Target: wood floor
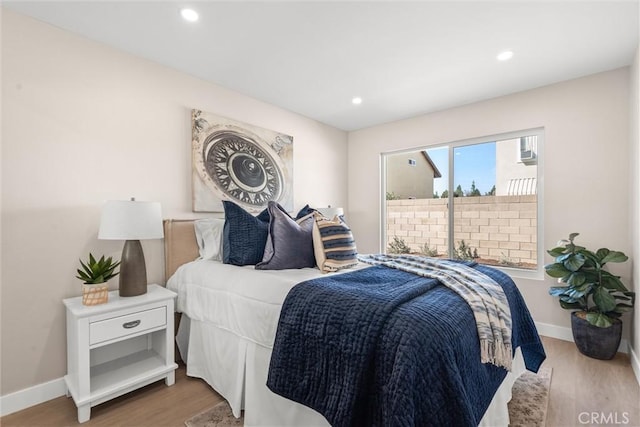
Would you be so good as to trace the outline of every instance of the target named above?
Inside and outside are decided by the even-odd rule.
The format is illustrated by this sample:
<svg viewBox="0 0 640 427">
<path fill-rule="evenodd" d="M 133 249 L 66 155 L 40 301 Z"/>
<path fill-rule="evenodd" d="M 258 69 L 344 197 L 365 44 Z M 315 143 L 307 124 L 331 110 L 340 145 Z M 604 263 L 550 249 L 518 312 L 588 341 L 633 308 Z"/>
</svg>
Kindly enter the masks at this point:
<svg viewBox="0 0 640 427">
<path fill-rule="evenodd" d="M 184 421 L 222 401 L 221 397 L 202 380 L 187 377 L 185 365 L 180 365 L 176 372 L 176 380 L 174 385 L 167 387 L 162 380 L 125 395 L 92 408 L 90 421 L 80 424 L 77 420 L 77 410 L 72 399 L 63 396 L 24 410 L 0 418 L 0 427 L 46 427 L 78 426 L 95 427 L 152 427 L 167 426 L 184 427 Z"/>
<path fill-rule="evenodd" d="M 635 378 L 626 355 L 618 354 L 612 361 L 602 361 L 588 358 L 580 354 L 573 343 L 542 337 L 548 357 L 544 364 L 553 368 L 547 427 L 576 426 L 640 426 L 640 388 Z M 176 374 L 176 383 L 170 387 L 165 387 L 163 380 L 114 400 L 92 408 L 91 420 L 81 425 L 88 427 L 117 427 L 172 426 L 183 427 L 186 419 L 217 404 L 222 398 L 201 380 L 186 377 L 185 368 L 181 365 Z M 0 418 L 0 426 L 5 427 L 78 426 L 76 408 L 70 398 L 60 397 L 25 410 Z"/>
<path fill-rule="evenodd" d="M 640 427 L 640 388 L 633 372 L 627 355 L 619 353 L 610 362 L 590 358 L 583 355 L 577 350 L 574 343 L 551 338 L 543 337 L 544 348 L 547 355 L 544 365 L 553 367 L 547 422 L 547 427 L 564 426 L 618 426 L 622 425 Z"/>
</svg>

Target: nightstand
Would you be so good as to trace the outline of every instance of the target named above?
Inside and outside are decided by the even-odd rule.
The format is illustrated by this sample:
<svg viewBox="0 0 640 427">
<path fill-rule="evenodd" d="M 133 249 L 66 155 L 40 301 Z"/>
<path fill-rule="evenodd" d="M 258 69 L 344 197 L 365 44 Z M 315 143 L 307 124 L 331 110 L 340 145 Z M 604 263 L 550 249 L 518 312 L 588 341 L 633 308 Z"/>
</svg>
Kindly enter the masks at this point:
<svg viewBox="0 0 640 427">
<path fill-rule="evenodd" d="M 174 384 L 177 365 L 174 361 L 174 301 L 176 294 L 159 285 L 149 285 L 147 293 L 133 297 L 120 297 L 117 291 L 109 292 L 109 302 L 100 305 L 83 306 L 81 297 L 65 299 L 67 326 L 67 374 L 64 378 L 68 390 L 78 409 L 78 422 L 89 421 L 92 407 L 163 378 L 167 386 Z"/>
</svg>

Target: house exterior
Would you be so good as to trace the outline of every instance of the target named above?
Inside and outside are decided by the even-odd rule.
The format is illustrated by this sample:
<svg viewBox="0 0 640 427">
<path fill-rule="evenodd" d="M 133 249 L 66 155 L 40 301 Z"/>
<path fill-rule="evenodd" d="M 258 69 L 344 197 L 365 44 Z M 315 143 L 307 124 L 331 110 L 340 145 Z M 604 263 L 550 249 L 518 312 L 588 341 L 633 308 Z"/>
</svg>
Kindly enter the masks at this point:
<svg viewBox="0 0 640 427">
<path fill-rule="evenodd" d="M 531 195 L 536 194 L 537 176 L 538 152 L 537 137 L 529 137 L 496 141 L 496 191 L 495 195 L 499 196 L 510 195 Z"/>
<path fill-rule="evenodd" d="M 387 185 L 386 190 L 388 197 L 400 199 L 419 199 L 432 198 L 434 193 L 434 178 L 441 178 L 441 173 L 425 150 L 417 152 L 403 153 L 388 156 L 386 162 L 386 175 Z"/>
</svg>

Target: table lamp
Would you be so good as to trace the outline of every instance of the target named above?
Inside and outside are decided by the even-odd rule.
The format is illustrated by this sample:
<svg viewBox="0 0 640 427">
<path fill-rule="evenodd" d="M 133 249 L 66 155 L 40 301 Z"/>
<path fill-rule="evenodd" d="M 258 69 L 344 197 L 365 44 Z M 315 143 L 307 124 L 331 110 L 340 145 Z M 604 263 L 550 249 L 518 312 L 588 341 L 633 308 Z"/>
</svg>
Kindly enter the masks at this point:
<svg viewBox="0 0 640 427">
<path fill-rule="evenodd" d="M 344 212 L 343 208 L 339 207 L 331 207 L 330 205 L 326 208 L 317 208 L 317 211 L 321 213 L 325 218 L 332 219 L 336 216 L 338 216 L 342 218 L 344 216 Z"/>
<path fill-rule="evenodd" d="M 128 297 L 141 295 L 147 293 L 146 265 L 140 239 L 158 239 L 164 237 L 162 224 L 161 205 L 157 202 L 136 201 L 134 197 L 127 201 L 108 201 L 103 205 L 98 239 L 111 240 L 125 240 L 121 258 L 119 281 L 119 296 Z"/>
</svg>

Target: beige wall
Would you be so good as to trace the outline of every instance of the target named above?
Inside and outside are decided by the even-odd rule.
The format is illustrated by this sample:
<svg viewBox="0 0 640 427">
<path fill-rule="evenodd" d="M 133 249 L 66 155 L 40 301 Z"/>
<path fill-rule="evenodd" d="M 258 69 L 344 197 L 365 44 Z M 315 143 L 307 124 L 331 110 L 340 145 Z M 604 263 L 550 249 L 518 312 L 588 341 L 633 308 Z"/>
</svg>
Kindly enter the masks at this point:
<svg viewBox="0 0 640 427">
<path fill-rule="evenodd" d="M 544 127 L 545 133 L 543 176 L 544 196 L 539 200 L 543 207 L 543 244 L 546 249 L 571 232 L 580 232 L 579 243 L 591 247 L 605 246 L 631 253 L 632 241 L 629 231 L 629 196 L 630 190 L 629 151 L 629 68 L 623 68 L 541 88 L 349 133 L 348 181 L 349 185 L 349 218 L 360 252 L 373 252 L 381 250 L 380 234 L 381 186 L 371 185 L 376 179 L 380 182 L 380 153 L 444 143 L 520 130 Z M 565 327 L 570 327 L 570 317 L 547 293 L 552 279 L 543 280 L 515 279 L 537 321 Z M 628 283 L 631 270 L 631 262 L 612 269 Z M 549 262 L 551 258 L 546 255 L 541 263 Z"/>
<path fill-rule="evenodd" d="M 162 202 L 164 217 L 191 217 L 190 108 L 197 108 L 294 136 L 294 201 L 296 209 L 306 204 L 346 206 L 347 133 L 150 62 L 114 50 L 28 18 L 2 10 L 2 293 L 1 310 L 2 362 L 2 395 L 62 377 L 66 373 L 65 316 L 61 299 L 80 294 L 80 282 L 74 277 L 78 259 L 91 251 L 119 256 L 123 242 L 97 241 L 97 234 L 101 204 L 106 200 L 132 197 Z M 162 240 L 143 242 L 150 281 L 164 283 Z M 317 176 L 323 176 L 323 185 L 317 185 Z"/>
</svg>

